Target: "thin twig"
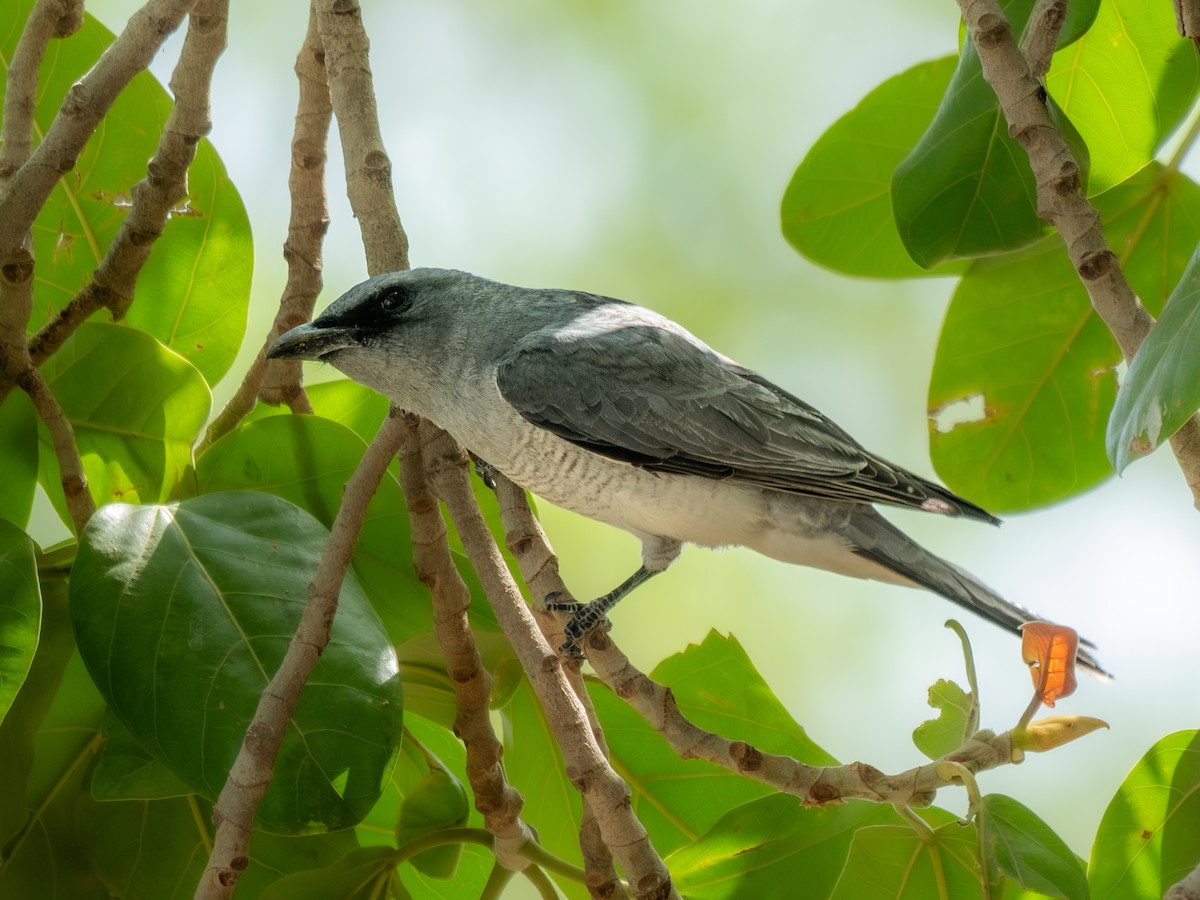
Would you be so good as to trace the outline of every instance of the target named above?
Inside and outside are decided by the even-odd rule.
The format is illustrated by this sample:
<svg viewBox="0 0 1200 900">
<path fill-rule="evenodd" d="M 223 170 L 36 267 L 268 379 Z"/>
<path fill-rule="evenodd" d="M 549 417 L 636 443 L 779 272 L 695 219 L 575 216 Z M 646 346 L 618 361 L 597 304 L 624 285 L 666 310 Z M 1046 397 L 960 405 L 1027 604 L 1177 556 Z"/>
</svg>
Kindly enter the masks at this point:
<svg viewBox="0 0 1200 900">
<path fill-rule="evenodd" d="M 1011 27 L 996 0 L 957 0 L 982 64 L 983 75 L 996 93 L 1013 137 L 1027 153 L 1037 186 L 1038 214 L 1055 226 L 1096 311 L 1116 339 L 1126 360 L 1131 360 L 1155 322 L 1125 279 L 1118 258 L 1106 241 L 1099 212 L 1082 196 L 1080 170 L 1067 142 L 1050 117 L 1038 83 L 1016 45 Z M 1196 503 L 1200 507 L 1200 418 L 1193 416 L 1171 439 L 1172 448 Z"/>
<path fill-rule="evenodd" d="M 467 756 L 467 773 L 477 809 L 483 815 L 486 829 L 495 836 L 494 852 L 499 865 L 519 872 L 530 863 L 523 853 L 524 846 L 535 838 L 520 816 L 524 798 L 507 781 L 500 761 L 503 749 L 492 728 L 490 714 L 491 676 L 483 664 L 467 619 L 471 593 L 460 576 L 449 551 L 447 530 L 436 498 L 430 490 L 422 457 L 424 440 L 429 428 L 415 417 L 402 415 L 401 483 L 412 525 L 413 562 L 418 576 L 432 593 L 435 636 L 444 656 L 456 699 L 455 735 L 464 743 Z"/>
<path fill-rule="evenodd" d="M 329 641 L 343 581 L 372 496 L 401 442 L 404 431 L 400 417 L 392 415 L 386 420 L 348 482 L 327 543 L 309 589 L 307 604 L 280 667 L 264 690 L 246 736 L 212 813 L 217 826 L 212 851 L 195 895 L 206 900 L 230 897 L 239 877 L 249 863 L 248 846 L 256 811 L 273 777 L 274 764 L 302 688 Z"/>
<path fill-rule="evenodd" d="M 1059 35 L 1066 19 L 1068 5 L 1067 0 L 1037 0 L 1029 18 L 1021 44 L 1020 51 L 1028 62 L 1031 73 L 1035 78 L 1042 78 L 1049 70 Z"/>
<path fill-rule="evenodd" d="M 324 52 L 317 26 L 315 4 L 310 5 L 308 30 L 294 66 L 300 91 L 292 141 L 289 179 L 290 219 L 283 253 L 288 266 L 288 277 L 275 319 L 256 357 L 235 394 L 210 425 L 197 453 L 230 431 L 250 412 L 259 397 L 271 404 L 286 403 L 296 412 L 313 412 L 301 382 L 300 361 L 267 361 L 266 350 L 282 333 L 310 319 L 322 285 L 322 258 L 323 240 L 329 224 L 325 185 L 326 154 L 332 111 L 324 63 Z"/>
<path fill-rule="evenodd" d="M 467 477 L 467 457 L 447 435 L 437 448 L 431 444 L 426 456 L 431 485 L 445 503 L 500 624 L 532 684 L 566 764 L 568 777 L 592 805 L 600 832 L 629 877 L 637 898 L 678 897 L 670 875 L 651 843 L 645 829 L 630 808 L 630 790 L 608 764 L 593 735 L 584 710 L 564 674 L 561 661 L 540 632 L 507 567 L 479 509 Z"/>
<path fill-rule="evenodd" d="M 40 372 L 32 367 L 17 379 L 19 386 L 29 394 L 40 418 L 46 426 L 51 438 L 60 472 L 60 478 L 68 511 L 77 535 L 81 534 L 96 508 L 88 488 L 88 484 L 71 424 Z"/>
</svg>

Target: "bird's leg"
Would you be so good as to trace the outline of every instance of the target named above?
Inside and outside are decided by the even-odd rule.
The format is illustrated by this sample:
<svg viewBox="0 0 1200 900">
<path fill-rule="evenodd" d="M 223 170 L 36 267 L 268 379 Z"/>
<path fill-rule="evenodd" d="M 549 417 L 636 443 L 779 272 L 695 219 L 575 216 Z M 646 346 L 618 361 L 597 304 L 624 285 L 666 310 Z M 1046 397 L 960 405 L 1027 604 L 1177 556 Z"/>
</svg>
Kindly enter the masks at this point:
<svg viewBox="0 0 1200 900">
<path fill-rule="evenodd" d="M 649 570 L 643 565 L 612 591 L 590 602 L 559 602 L 554 599 L 559 595 L 555 592 L 546 597 L 544 605 L 547 610 L 557 612 L 568 612 L 573 614 L 564 629 L 566 640 L 558 651 L 569 659 L 581 659 L 583 655 L 579 645 L 581 638 L 590 630 L 606 620 L 607 614 L 620 600 L 661 570 Z"/>
</svg>

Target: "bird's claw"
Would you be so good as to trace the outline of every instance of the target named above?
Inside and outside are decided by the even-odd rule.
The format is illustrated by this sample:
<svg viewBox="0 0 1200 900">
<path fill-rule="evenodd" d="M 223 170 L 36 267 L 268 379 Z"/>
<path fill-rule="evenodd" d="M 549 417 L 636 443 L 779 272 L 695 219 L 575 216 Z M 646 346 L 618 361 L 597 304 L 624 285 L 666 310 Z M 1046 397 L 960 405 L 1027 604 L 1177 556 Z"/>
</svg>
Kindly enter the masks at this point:
<svg viewBox="0 0 1200 900">
<path fill-rule="evenodd" d="M 496 491 L 495 468 L 484 460 L 476 456 L 472 455 L 472 459 L 476 473 L 480 478 L 486 487 L 493 491 Z"/>
<path fill-rule="evenodd" d="M 556 591 L 548 595 L 543 602 L 543 607 L 550 612 L 570 613 L 571 617 L 564 627 L 565 642 L 558 648 L 560 654 L 571 660 L 582 660 L 584 656 L 581 647 L 582 638 L 595 627 L 602 625 L 606 631 L 611 629 L 611 624 L 607 618 L 606 609 L 596 601 L 589 602 L 567 601 L 555 600 L 559 595 Z"/>
</svg>

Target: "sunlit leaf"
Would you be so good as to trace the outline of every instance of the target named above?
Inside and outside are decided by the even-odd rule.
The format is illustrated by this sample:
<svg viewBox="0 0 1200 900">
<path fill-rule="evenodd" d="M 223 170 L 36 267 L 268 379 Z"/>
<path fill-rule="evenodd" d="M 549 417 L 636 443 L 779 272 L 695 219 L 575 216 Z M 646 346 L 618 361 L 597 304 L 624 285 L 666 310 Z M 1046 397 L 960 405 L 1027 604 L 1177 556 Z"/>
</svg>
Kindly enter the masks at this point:
<svg viewBox="0 0 1200 900">
<path fill-rule="evenodd" d="M 791 179 L 782 202 L 782 232 L 796 250 L 813 261 L 846 274 L 891 278 L 953 273 L 965 269 L 966 263 L 950 263 L 930 272 L 913 262 L 901 243 L 892 217 L 891 182 L 893 169 L 907 155 L 930 122 L 947 87 L 956 62 L 955 56 L 919 64 L 881 84 L 825 131 L 808 152 Z"/>
<path fill-rule="evenodd" d="M 917 748 L 931 759 L 938 759 L 961 746 L 966 738 L 966 727 L 971 718 L 973 703 L 971 696 L 955 683 L 941 678 L 928 690 L 928 705 L 939 711 L 939 715 L 934 719 L 928 720 L 914 730 L 913 741 Z"/>
<path fill-rule="evenodd" d="M 1091 158 L 1089 188 L 1094 195 L 1111 189 L 1150 162 L 1166 137 L 1180 124 L 1193 102 L 1200 87 L 1200 71 L 1194 46 L 1177 33 L 1170 4 L 1133 0 L 1105 0 L 1087 34 L 1079 42 L 1057 52 L 1045 82 L 1048 91 L 1071 120 L 1089 147 Z"/>
<path fill-rule="evenodd" d="M 164 506 L 111 505 L 98 511 L 85 531 L 71 582 L 72 619 L 80 649 L 101 692 L 138 741 L 197 793 L 214 800 L 239 749 L 263 688 L 279 666 L 304 606 L 309 583 L 329 534 L 319 523 L 293 505 L 264 493 L 215 493 Z M 383 627 L 353 576 L 346 577 L 331 640 L 304 689 L 276 763 L 274 779 L 257 813 L 262 826 L 283 833 L 308 833 L 346 827 L 359 821 L 377 800 L 399 746 L 402 705 L 396 659 Z"/>
<path fill-rule="evenodd" d="M 191 447 L 208 414 L 211 403 L 210 391 L 194 367 L 147 335 L 132 329 L 101 323 L 85 323 L 41 369 L 72 426 L 93 499 L 98 506 L 118 501 L 153 502 L 166 499 L 191 465 Z M 56 456 L 45 426 L 39 423 L 41 481 L 60 515 L 68 522 Z"/>
<path fill-rule="evenodd" d="M 349 379 L 342 378 L 326 382 L 305 385 L 305 390 L 316 415 L 347 427 L 367 443 L 372 440 L 387 414 L 388 402 L 384 396 Z M 273 416 L 289 416 L 293 414 L 285 405 L 273 406 L 259 402 L 244 421 L 249 422 Z"/>
<path fill-rule="evenodd" d="M 971 900 L 982 896 L 978 872 L 976 838 L 973 826 L 963 826 L 950 814 L 935 809 L 922 811 L 922 816 L 937 825 L 930 840 L 924 840 L 910 825 L 886 825 L 863 828 L 855 832 L 846 865 L 829 900 L 928 900 L 932 898 Z"/>
<path fill-rule="evenodd" d="M 1023 886 L 1051 897 L 1060 897 L 1069 900 L 1088 900 L 1088 887 L 1083 865 L 1062 839 L 1042 820 L 1018 801 L 1000 794 L 987 794 L 982 799 L 982 813 L 985 824 L 984 832 L 989 861 L 1005 876 L 1015 880 Z"/>
<path fill-rule="evenodd" d="M 1172 436 L 1200 407 L 1200 355 L 1195 351 L 1200 344 L 1200 252 L 1198 248 L 1155 325 L 1135 355 L 1119 391 L 1107 426 L 1106 445 L 1109 458 L 1118 473 L 1135 459 L 1151 452 Z"/>
<path fill-rule="evenodd" d="M 1093 900 L 1126 900 L 1132 898 L 1159 898 L 1200 862 L 1200 732 L 1190 730 L 1173 733 L 1159 740 L 1134 767 L 1115 794 L 1100 823 L 1089 864 L 1088 879 Z"/>
<path fill-rule="evenodd" d="M 778 891 L 782 885 L 804 885 L 798 896 L 827 897 L 838 880 L 857 829 L 898 821 L 895 813 L 885 805 L 854 803 L 806 809 L 797 797 L 774 793 L 729 810 L 700 838 L 670 855 L 666 861 L 682 896 L 704 900 L 726 898 L 782 896 Z"/>
<path fill-rule="evenodd" d="M 1057 699 L 1072 695 L 1076 688 L 1076 659 L 1079 642 L 1078 634 L 1072 628 L 1041 621 L 1034 621 L 1021 625 L 1022 639 L 1022 658 L 1031 671 L 1035 692 L 1046 706 L 1053 708 Z"/>
<path fill-rule="evenodd" d="M 211 385 L 229 369 L 245 332 L 253 254 L 248 218 L 239 196 L 211 145 L 202 139 L 188 177 L 189 197 L 169 219 L 139 280 L 127 323 L 145 330 L 193 363 Z M 34 246 L 38 265 L 31 328 L 37 328 L 89 281 L 128 211 L 132 186 L 144 177 L 172 103 L 166 92 L 149 73 L 142 72 L 121 93 L 92 136 L 72 172 L 61 179 L 34 223 Z M 82 28 L 67 41 L 50 41 L 42 66 L 35 119 L 37 137 L 46 133 L 70 86 L 92 67 L 114 35 L 89 14 Z M 0 46 L 0 62 L 11 60 L 19 30 L 13 29 Z M 24 22 L 34 0 L 12 0 L 19 22 Z M 0 65 L 0 86 L 8 70 Z"/>
<path fill-rule="evenodd" d="M 1104 430 L 1116 393 L 1115 368 L 1121 357 L 1114 339 L 1094 311 L 1058 237 L 1053 236 L 1019 253 L 976 262 L 960 284 L 948 309 L 933 368 L 929 394 L 931 454 L 937 472 L 952 489 L 996 512 L 1041 506 L 1087 490 L 1111 474 L 1104 446 Z M 1200 187 L 1182 175 L 1149 165 L 1138 175 L 1097 199 L 1110 243 L 1120 255 L 1125 272 L 1141 301 L 1155 313 L 1178 281 L 1200 237 Z"/>
</svg>

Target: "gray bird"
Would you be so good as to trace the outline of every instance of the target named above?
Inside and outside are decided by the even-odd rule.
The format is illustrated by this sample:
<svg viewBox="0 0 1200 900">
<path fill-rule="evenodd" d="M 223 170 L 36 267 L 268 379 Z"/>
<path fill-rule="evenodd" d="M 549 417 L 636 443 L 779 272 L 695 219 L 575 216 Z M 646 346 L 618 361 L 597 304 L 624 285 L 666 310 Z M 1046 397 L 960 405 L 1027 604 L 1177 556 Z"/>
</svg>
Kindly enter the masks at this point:
<svg viewBox="0 0 1200 900">
<path fill-rule="evenodd" d="M 779 560 L 855 576 L 928 589 L 1011 630 L 1038 617 L 1006 601 L 966 572 L 926 551 L 880 515 L 874 502 L 996 523 L 994 516 L 948 490 L 870 453 L 817 409 L 714 350 L 674 322 L 635 304 L 582 292 L 515 287 L 454 270 L 418 269 L 375 276 L 349 290 L 312 321 L 283 334 L 267 352 L 270 358 L 320 360 L 385 395 L 401 408 L 429 419 L 515 483 L 552 503 L 629 531 L 642 542 L 642 564 L 626 582 L 592 603 L 550 606 L 575 613 L 565 628 L 564 652 L 577 656 L 580 638 L 626 594 L 674 561 L 685 542 L 714 547 L 742 545 Z M 1099 671 L 1095 658 L 1081 649 L 1080 662 Z"/>
</svg>

